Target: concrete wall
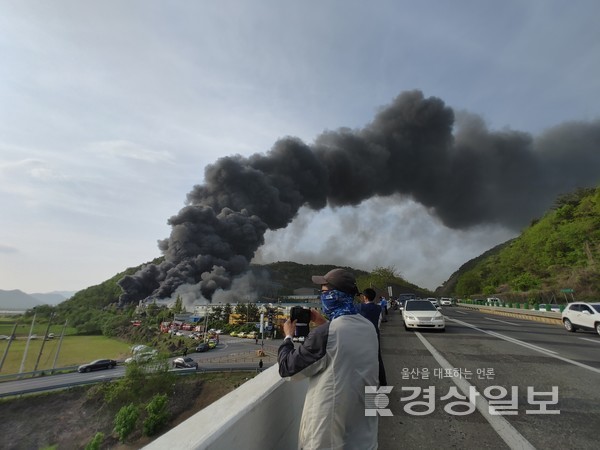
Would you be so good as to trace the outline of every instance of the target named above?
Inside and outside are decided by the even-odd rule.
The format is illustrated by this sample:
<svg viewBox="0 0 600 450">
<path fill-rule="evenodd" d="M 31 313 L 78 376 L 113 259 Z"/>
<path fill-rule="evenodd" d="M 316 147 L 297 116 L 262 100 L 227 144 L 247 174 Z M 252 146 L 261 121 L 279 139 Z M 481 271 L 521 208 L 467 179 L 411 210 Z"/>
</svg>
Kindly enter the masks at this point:
<svg viewBox="0 0 600 450">
<path fill-rule="evenodd" d="M 513 308 L 506 308 L 493 306 L 475 305 L 460 303 L 458 306 L 469 309 L 478 310 L 482 312 L 505 316 L 506 317 L 511 317 L 553 324 L 562 326 L 562 314 L 559 312 L 530 310 Z"/>
<path fill-rule="evenodd" d="M 278 365 L 276 364 L 258 375 L 169 431 L 148 445 L 143 449 L 154 450 L 175 449 L 179 450 L 198 449 L 224 450 L 261 448 L 268 449 L 282 448 L 289 449 L 297 448 L 299 423 L 308 384 L 307 380 L 290 382 L 281 379 L 278 372 Z"/>
</svg>

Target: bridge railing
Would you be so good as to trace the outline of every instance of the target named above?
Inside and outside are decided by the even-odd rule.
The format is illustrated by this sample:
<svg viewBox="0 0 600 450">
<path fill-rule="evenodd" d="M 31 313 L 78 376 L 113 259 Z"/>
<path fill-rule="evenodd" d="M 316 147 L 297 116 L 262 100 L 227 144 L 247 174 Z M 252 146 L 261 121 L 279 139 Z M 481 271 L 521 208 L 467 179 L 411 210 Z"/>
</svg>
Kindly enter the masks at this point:
<svg viewBox="0 0 600 450">
<path fill-rule="evenodd" d="M 297 448 L 300 417 L 309 381 L 285 381 L 279 376 L 277 363 L 224 396 L 155 440 L 143 448 L 149 450 L 161 450 L 166 448 L 191 449 L 197 450 L 204 449 L 226 450 L 248 448 Z"/>
</svg>

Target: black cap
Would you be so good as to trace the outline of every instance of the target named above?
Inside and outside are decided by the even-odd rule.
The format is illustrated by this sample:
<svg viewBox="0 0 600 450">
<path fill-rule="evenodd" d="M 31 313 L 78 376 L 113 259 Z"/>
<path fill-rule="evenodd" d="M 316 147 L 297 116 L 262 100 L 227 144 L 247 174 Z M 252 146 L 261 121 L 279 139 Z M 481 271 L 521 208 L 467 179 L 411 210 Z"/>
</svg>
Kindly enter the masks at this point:
<svg viewBox="0 0 600 450">
<path fill-rule="evenodd" d="M 331 286 L 337 290 L 353 295 L 358 295 L 358 289 L 356 285 L 356 281 L 354 275 L 346 270 L 341 268 L 337 268 L 330 271 L 326 274 L 322 276 L 316 275 L 312 277 L 312 282 L 319 285 L 324 285 L 326 284 Z"/>
</svg>

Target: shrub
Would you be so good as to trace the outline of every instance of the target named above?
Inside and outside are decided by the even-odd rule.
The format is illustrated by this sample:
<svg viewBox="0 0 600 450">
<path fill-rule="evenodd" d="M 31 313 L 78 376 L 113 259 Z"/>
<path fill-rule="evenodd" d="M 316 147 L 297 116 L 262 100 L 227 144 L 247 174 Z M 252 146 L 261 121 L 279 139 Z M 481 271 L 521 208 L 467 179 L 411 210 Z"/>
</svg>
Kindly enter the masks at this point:
<svg viewBox="0 0 600 450">
<path fill-rule="evenodd" d="M 143 424 L 143 434 L 147 436 L 152 436 L 162 427 L 167 423 L 169 416 L 167 409 L 167 394 L 156 394 L 146 407 L 148 415 Z"/>
<path fill-rule="evenodd" d="M 117 434 L 121 443 L 125 442 L 125 440 L 135 428 L 136 423 L 139 416 L 139 412 L 137 407 L 132 403 L 128 405 L 121 408 L 118 412 L 115 418 L 114 423 L 115 425 L 114 430 Z"/>
<path fill-rule="evenodd" d="M 87 445 L 86 444 L 85 450 L 99 450 L 105 436 L 103 432 L 98 432 Z"/>
</svg>

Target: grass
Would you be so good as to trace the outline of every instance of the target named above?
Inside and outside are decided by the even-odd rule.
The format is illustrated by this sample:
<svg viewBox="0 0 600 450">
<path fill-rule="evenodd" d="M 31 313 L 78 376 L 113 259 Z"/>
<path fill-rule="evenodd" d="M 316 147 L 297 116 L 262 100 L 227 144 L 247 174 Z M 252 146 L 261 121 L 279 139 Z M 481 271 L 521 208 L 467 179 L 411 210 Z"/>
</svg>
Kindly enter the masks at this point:
<svg viewBox="0 0 600 450">
<path fill-rule="evenodd" d="M 131 355 L 131 344 L 117 339 L 100 336 L 65 336 L 60 345 L 60 349 L 55 367 L 59 368 L 82 364 L 100 358 L 106 358 L 122 360 Z M 40 339 L 30 340 L 24 365 L 23 372 L 33 371 L 39 356 L 37 370 L 46 370 L 52 368 L 59 348 L 60 338 L 44 341 Z M 10 374 L 19 373 L 28 340 L 21 338 L 12 341 L 2 367 L 0 369 L 0 374 Z M 9 341 L 4 340 L 0 342 L 0 355 L 4 357 Z M 40 356 L 43 343 L 43 350 Z"/>
<path fill-rule="evenodd" d="M 0 335 L 5 335 L 9 336 L 13 331 L 15 323 L 16 321 L 18 324 L 14 334 L 18 337 L 25 337 L 29 335 L 31 327 L 31 319 L 25 321 L 21 318 L 17 321 L 7 318 L 0 318 Z M 38 336 L 44 336 L 48 327 L 47 321 L 46 323 L 35 322 L 32 334 L 36 334 Z M 59 324 L 55 323 L 50 326 L 48 333 L 54 333 L 57 337 L 63 332 L 64 324 Z M 75 327 L 66 327 L 65 331 L 65 335 L 72 335 L 76 333 Z"/>
</svg>

